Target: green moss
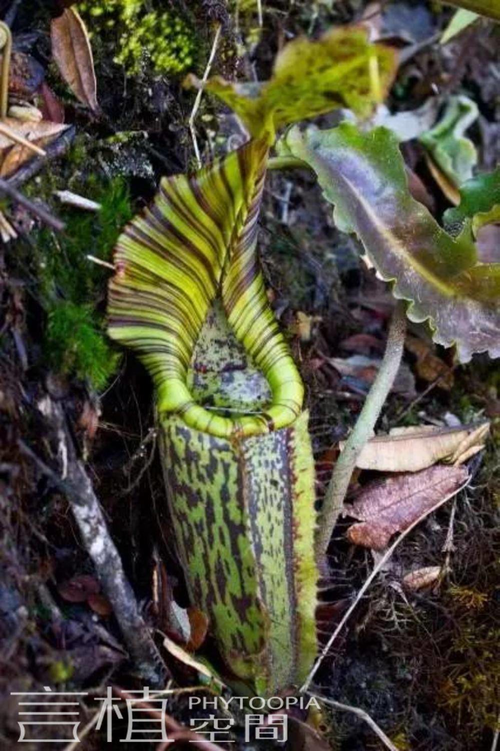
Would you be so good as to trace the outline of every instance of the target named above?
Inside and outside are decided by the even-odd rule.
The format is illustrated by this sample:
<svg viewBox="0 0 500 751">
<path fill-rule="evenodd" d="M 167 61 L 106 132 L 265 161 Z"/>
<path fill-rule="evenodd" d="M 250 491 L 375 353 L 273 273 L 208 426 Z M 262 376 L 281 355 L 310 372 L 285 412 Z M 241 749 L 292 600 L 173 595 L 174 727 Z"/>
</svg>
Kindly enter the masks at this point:
<svg viewBox="0 0 500 751">
<path fill-rule="evenodd" d="M 62 301 L 53 305 L 49 312 L 45 343 L 47 361 L 58 371 L 88 381 L 98 390 L 103 388 L 109 379 L 115 372 L 120 357 L 117 352 L 113 352 L 98 321 L 94 311 L 90 306 L 78 305 L 69 301 Z"/>
<path fill-rule="evenodd" d="M 115 62 L 123 65 L 129 74 L 135 75 L 141 72 L 145 65 L 151 64 L 156 74 L 163 75 L 175 75 L 186 71 L 193 63 L 196 46 L 196 37 L 194 31 L 182 16 L 172 11 L 161 8 L 156 9 L 142 0 L 102 0 L 98 2 L 80 2 L 78 7 L 88 24 L 90 32 L 103 35 L 116 34 L 119 52 L 115 57 Z"/>
<path fill-rule="evenodd" d="M 85 187 L 85 194 L 102 204 L 98 214 L 88 214 L 70 208 L 61 213 L 66 223 L 65 235 L 56 235 L 48 229 L 39 230 L 35 243 L 37 272 L 41 302 L 47 313 L 48 321 L 44 334 L 43 349 L 47 363 L 54 370 L 86 380 L 97 390 L 101 390 L 116 370 L 119 358 L 104 331 L 103 312 L 108 270 L 88 260 L 88 254 L 107 262 L 111 259 L 112 249 L 123 226 L 132 216 L 132 208 L 126 185 L 121 179 L 105 183 L 91 177 Z"/>
</svg>

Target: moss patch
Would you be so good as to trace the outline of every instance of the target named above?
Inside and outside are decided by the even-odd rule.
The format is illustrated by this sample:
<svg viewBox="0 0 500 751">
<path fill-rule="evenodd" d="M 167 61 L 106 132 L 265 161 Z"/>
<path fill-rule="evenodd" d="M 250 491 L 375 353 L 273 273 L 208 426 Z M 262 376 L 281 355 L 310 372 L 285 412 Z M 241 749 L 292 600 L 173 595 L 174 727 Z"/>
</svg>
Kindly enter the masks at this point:
<svg viewBox="0 0 500 751">
<path fill-rule="evenodd" d="M 43 351 L 48 365 L 56 371 L 87 380 L 94 389 L 101 390 L 116 370 L 120 355 L 114 350 L 105 333 L 103 308 L 108 272 L 105 268 L 89 261 L 88 254 L 106 262 L 110 260 L 115 242 L 122 227 L 132 216 L 132 207 L 126 184 L 119 178 L 106 183 L 93 177 L 87 183 L 85 194 L 102 204 L 97 214 L 87 214 L 78 210 L 68 209 L 61 213 L 66 222 L 65 235 L 56 235 L 48 229 L 38 231 L 35 241 L 41 303 L 48 315 L 48 323 L 44 332 Z"/>
</svg>

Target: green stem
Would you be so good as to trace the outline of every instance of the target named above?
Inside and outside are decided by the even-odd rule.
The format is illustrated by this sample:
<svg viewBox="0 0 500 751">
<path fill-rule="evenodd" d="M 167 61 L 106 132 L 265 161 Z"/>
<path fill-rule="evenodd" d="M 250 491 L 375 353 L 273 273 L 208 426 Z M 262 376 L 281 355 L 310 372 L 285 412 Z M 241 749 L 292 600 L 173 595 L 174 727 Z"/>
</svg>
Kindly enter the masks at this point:
<svg viewBox="0 0 500 751">
<path fill-rule="evenodd" d="M 305 169 L 312 171 L 310 165 L 300 159 L 293 156 L 276 156 L 269 159 L 267 163 L 267 170 L 289 169 L 296 168 Z"/>
<path fill-rule="evenodd" d="M 403 352 L 406 328 L 406 319 L 404 303 L 398 302 L 390 325 L 386 349 L 379 371 L 367 396 L 363 408 L 335 466 L 328 486 L 322 510 L 320 514 L 316 543 L 317 560 L 321 563 L 325 555 L 335 526 L 342 507 L 359 454 L 370 437 L 398 372 Z"/>
<path fill-rule="evenodd" d="M 446 0 L 446 3 L 460 8 L 464 8 L 468 10 L 492 19 L 499 21 L 500 19 L 500 8 L 495 0 Z"/>
</svg>

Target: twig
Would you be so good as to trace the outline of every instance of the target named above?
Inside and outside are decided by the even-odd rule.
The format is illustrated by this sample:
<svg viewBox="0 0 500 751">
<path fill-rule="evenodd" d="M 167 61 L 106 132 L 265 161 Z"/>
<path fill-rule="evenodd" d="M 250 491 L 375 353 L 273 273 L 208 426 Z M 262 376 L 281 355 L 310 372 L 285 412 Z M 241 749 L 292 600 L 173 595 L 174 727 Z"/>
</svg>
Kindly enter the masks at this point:
<svg viewBox="0 0 500 751">
<path fill-rule="evenodd" d="M 397 424 L 420 402 L 443 380 L 456 370 L 459 364 L 460 363 L 455 363 L 450 369 L 450 370 L 440 375 L 435 379 L 405 407 L 395 416 L 395 423 Z"/>
<path fill-rule="evenodd" d="M 317 558 L 321 563 L 326 552 L 336 523 L 344 501 L 356 462 L 363 448 L 372 435 L 374 427 L 393 384 L 399 369 L 403 352 L 406 327 L 405 303 L 397 302 L 389 329 L 386 350 L 377 375 L 369 392 L 355 425 L 335 466 L 327 489 L 323 506 L 320 516 L 316 541 Z"/>
<path fill-rule="evenodd" d="M 131 701 L 143 707 L 147 713 L 153 718 L 163 720 L 168 733 L 170 733 L 169 738 L 157 746 L 157 751 L 165 749 L 177 740 L 182 741 L 187 741 L 195 747 L 209 751 L 223 751 L 219 745 L 206 740 L 200 735 L 194 731 L 185 728 L 172 717 L 164 712 L 160 712 L 145 700 L 136 697 L 125 690 L 117 687 L 113 687 L 114 691 L 120 698 Z"/>
<path fill-rule="evenodd" d="M 6 136 L 10 140 L 23 146 L 35 154 L 39 156 L 46 156 L 46 151 L 27 139 L 17 133 L 17 132 L 10 128 L 2 122 L 0 122 L 0 133 Z"/>
<path fill-rule="evenodd" d="M 4 180 L 3 178 L 0 178 L 0 193 L 4 193 L 6 194 L 15 201 L 26 208 L 29 212 L 36 215 L 46 224 L 51 227 L 56 231 L 62 231 L 66 228 L 64 222 L 54 216 L 41 206 L 33 202 L 25 196 L 12 185 Z"/>
<path fill-rule="evenodd" d="M 109 269 L 114 272 L 116 267 L 112 264 L 108 262 L 89 254 L 87 254 L 86 259 L 97 265 L 99 265 Z"/>
<path fill-rule="evenodd" d="M 490 751 L 497 751 L 498 742 L 500 737 L 500 714 L 497 721 L 499 726 L 496 730 L 495 730 Z"/>
<path fill-rule="evenodd" d="M 65 471 L 62 477 L 48 466 L 23 442 L 19 441 L 19 448 L 35 462 L 38 467 L 66 497 L 78 526 L 84 548 L 93 562 L 104 593 L 111 604 L 128 649 L 140 676 L 150 687 L 163 686 L 167 671 L 149 630 L 140 614 L 133 590 L 125 574 L 119 553 L 109 533 L 105 518 L 89 477 L 82 462 L 78 457 L 62 408 L 59 404 L 46 397 L 38 406 L 58 437 L 60 448 L 59 453 L 65 457 Z"/>
<path fill-rule="evenodd" d="M 48 161 L 55 159 L 66 151 L 74 139 L 76 133 L 76 129 L 73 125 L 66 128 L 56 139 L 48 144 L 46 148 L 44 157 L 34 158 L 24 163 L 10 176 L 5 180 L 11 185 L 15 187 L 19 187 L 36 174 L 43 168 L 47 166 Z"/>
<path fill-rule="evenodd" d="M 203 92 L 203 87 L 208 79 L 218 46 L 222 26 L 220 23 L 216 29 L 210 54 L 201 83 L 201 85 L 197 93 L 195 100 L 189 119 L 189 127 L 191 134 L 194 149 L 197 162 L 199 169 L 202 166 L 201 157 L 197 140 L 194 124 L 200 105 Z"/>
<path fill-rule="evenodd" d="M 7 219 L 4 214 L 0 210 L 0 235 L 4 243 L 8 242 L 12 239 L 17 239 L 18 235 L 14 228 Z"/>
<path fill-rule="evenodd" d="M 263 15 L 262 0 L 257 0 L 257 5 L 258 21 L 259 27 L 263 27 Z"/>
<path fill-rule="evenodd" d="M 10 28 L 8 24 L 3 21 L 0 24 L 0 47 L 2 51 L 1 81 L 0 84 L 0 116 L 3 120 L 7 115 L 8 103 L 8 95 L 10 71 L 12 50 L 12 36 Z"/>
<path fill-rule="evenodd" d="M 324 659 L 331 649 L 333 644 L 346 623 L 369 587 L 378 574 L 384 567 L 402 541 L 419 523 L 453 497 L 466 488 L 470 481 L 470 477 L 462 486 L 427 510 L 420 516 L 403 532 L 399 536 L 380 558 L 356 596 L 353 602 L 344 615 L 339 623 L 319 656 L 300 690 L 301 694 L 307 692 L 312 681 Z"/>
<path fill-rule="evenodd" d="M 97 212 L 102 208 L 101 204 L 68 190 L 64 190 L 60 191 L 55 191 L 54 193 L 61 203 L 65 204 L 88 211 Z"/>
<path fill-rule="evenodd" d="M 100 710 L 95 712 L 90 721 L 79 731 L 79 735 L 78 740 L 74 740 L 64 747 L 63 751 L 76 751 L 80 746 L 81 742 L 98 723 L 100 715 Z"/>
<path fill-rule="evenodd" d="M 315 694 L 309 693 L 310 696 L 324 703 L 342 711 L 347 711 L 359 717 L 368 724 L 379 738 L 390 751 L 398 751 L 398 749 L 367 712 L 363 709 L 344 704 L 340 702 Z"/>
<path fill-rule="evenodd" d="M 451 555 L 455 549 L 453 540 L 454 534 L 454 523 L 456 512 L 456 499 L 455 497 L 451 510 L 448 528 L 445 541 L 441 551 L 446 553 L 445 562 L 443 567 L 443 571 L 446 575 L 450 570 L 450 565 Z"/>
</svg>

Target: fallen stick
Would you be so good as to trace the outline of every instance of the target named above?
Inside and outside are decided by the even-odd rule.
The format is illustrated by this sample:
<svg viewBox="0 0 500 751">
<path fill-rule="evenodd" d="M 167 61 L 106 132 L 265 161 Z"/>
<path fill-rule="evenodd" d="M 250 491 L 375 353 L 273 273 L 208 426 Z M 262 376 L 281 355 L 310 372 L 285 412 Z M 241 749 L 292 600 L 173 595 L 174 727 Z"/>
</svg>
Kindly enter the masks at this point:
<svg viewBox="0 0 500 751">
<path fill-rule="evenodd" d="M 2 122 L 0 122 L 0 133 L 7 137 L 10 140 L 25 147 L 35 155 L 45 157 L 46 155 L 46 151 L 24 137 L 17 133 Z"/>
<path fill-rule="evenodd" d="M 65 228 L 65 224 L 59 219 L 51 214 L 41 206 L 31 201 L 12 185 L 7 182 L 2 178 L 0 178 L 0 192 L 5 194 L 18 203 L 23 206 L 31 213 L 36 215 L 42 221 L 56 231 L 63 231 Z"/>
<path fill-rule="evenodd" d="M 87 211 L 98 212 L 101 208 L 101 204 L 68 190 L 55 191 L 56 197 L 64 204 Z"/>
<path fill-rule="evenodd" d="M 9 176 L 5 178 L 7 183 L 14 187 L 18 187 L 26 182 L 43 169 L 47 167 L 48 162 L 64 154 L 71 144 L 74 139 L 76 131 L 75 126 L 69 126 L 66 130 L 61 133 L 56 139 L 45 146 L 45 157 L 37 156 L 25 162 L 13 173 Z"/>
<path fill-rule="evenodd" d="M 340 702 L 324 697 L 318 694 L 309 693 L 310 696 L 336 709 L 349 712 L 359 717 L 368 724 L 373 731 L 390 751 L 398 751 L 398 749 L 367 712 L 363 709 L 344 704 Z"/>
<path fill-rule="evenodd" d="M 195 100 L 188 122 L 198 167 L 201 168 L 202 164 L 201 157 L 196 134 L 195 121 L 200 105 L 203 94 L 203 85 L 207 82 L 210 72 L 216 53 L 219 41 L 222 26 L 219 24 L 216 29 L 209 58 L 207 63 L 201 83 L 201 86 L 198 91 Z"/>
<path fill-rule="evenodd" d="M 60 475 L 50 468 L 23 441 L 19 442 L 20 449 L 35 462 L 38 467 L 66 497 L 78 526 L 84 548 L 92 560 L 104 593 L 111 605 L 131 657 L 138 673 L 148 686 L 155 687 L 163 686 L 168 672 L 149 630 L 140 613 L 131 585 L 126 577 L 118 551 L 110 535 L 102 510 L 82 461 L 78 457 L 62 407 L 47 396 L 38 406 L 58 436 L 59 444 L 59 454 L 62 459 L 62 471 Z"/>
</svg>

